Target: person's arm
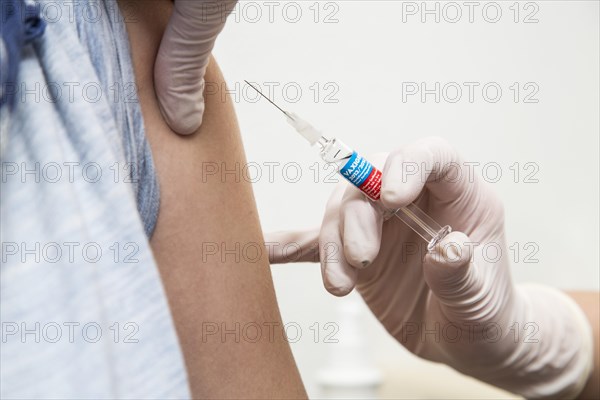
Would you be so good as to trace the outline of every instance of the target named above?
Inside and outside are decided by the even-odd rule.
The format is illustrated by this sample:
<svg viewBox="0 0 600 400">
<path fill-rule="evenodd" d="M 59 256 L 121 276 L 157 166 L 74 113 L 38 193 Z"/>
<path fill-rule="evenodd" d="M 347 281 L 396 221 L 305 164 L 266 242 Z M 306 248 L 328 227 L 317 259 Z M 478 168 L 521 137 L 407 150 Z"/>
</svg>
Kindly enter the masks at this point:
<svg viewBox="0 0 600 400">
<path fill-rule="evenodd" d="M 196 133 L 189 136 L 179 136 L 169 129 L 160 112 L 152 83 L 154 58 L 172 7 L 169 2 L 148 2 L 144 0 L 143 7 L 136 7 L 138 22 L 128 24 L 139 94 L 148 138 L 151 145 L 160 183 L 161 203 L 158 221 L 151 243 L 161 273 L 186 363 L 192 393 L 195 398 L 302 398 L 306 395 L 288 343 L 284 338 L 281 319 L 276 300 L 268 261 L 251 186 L 237 174 L 220 175 L 223 169 L 238 170 L 245 164 L 244 151 L 231 99 L 208 95 L 202 126 Z M 223 78 L 215 63 L 211 62 L 206 73 L 206 81 L 222 85 Z M 211 176 L 206 173 L 215 166 L 219 172 Z M 258 248 L 263 256 L 254 260 Z"/>
<path fill-rule="evenodd" d="M 594 356 L 593 371 L 585 387 L 578 397 L 580 399 L 600 399 L 600 292 L 568 292 L 569 296 L 578 304 L 585 314 L 589 321 L 593 329 L 594 345 Z"/>
</svg>

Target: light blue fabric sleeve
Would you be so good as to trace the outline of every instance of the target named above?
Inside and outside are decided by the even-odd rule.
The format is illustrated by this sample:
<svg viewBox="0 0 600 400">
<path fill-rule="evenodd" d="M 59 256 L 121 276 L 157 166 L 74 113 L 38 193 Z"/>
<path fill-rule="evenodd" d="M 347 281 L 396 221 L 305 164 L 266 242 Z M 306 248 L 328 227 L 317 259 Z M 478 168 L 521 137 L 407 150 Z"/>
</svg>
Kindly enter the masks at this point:
<svg viewBox="0 0 600 400">
<path fill-rule="evenodd" d="M 60 6 L 64 17 L 48 24 L 45 34 L 32 45 L 25 48 L 19 74 L 21 89 L 10 124 L 2 156 L 1 207 L 2 261 L 0 269 L 0 317 L 2 329 L 0 364 L 0 397 L 8 399 L 26 398 L 95 399 L 178 399 L 190 397 L 185 366 L 162 284 L 136 204 L 137 189 L 121 174 L 115 174 L 115 166 L 126 164 L 126 144 L 123 139 L 123 124 L 141 124 L 140 117 L 116 117 L 105 92 L 96 102 L 93 87 L 111 81 L 100 77 L 91 49 L 95 44 L 85 38 L 76 22 L 66 17 L 70 13 L 64 2 L 42 1 Z M 104 21 L 85 31 L 91 36 L 93 30 L 110 26 L 110 21 Z M 105 10 L 106 2 L 89 0 Z M 130 61 L 120 60 L 122 67 L 130 69 Z M 118 113 L 137 113 L 126 107 Z M 56 87 L 63 88 L 59 96 Z"/>
<path fill-rule="evenodd" d="M 150 238 L 155 226 L 159 209 L 159 189 L 149 144 L 145 136 L 141 108 L 139 104 L 128 39 L 125 23 L 136 23 L 138 16 L 134 13 L 125 19 L 119 10 L 118 3 L 114 0 L 92 1 L 73 1 L 73 15 L 81 43 L 88 54 L 97 76 L 99 85 L 108 103 L 122 141 L 126 161 L 120 167 L 120 175 L 129 175 L 131 184 L 146 233 Z M 94 90 L 89 89 L 92 96 Z"/>
</svg>

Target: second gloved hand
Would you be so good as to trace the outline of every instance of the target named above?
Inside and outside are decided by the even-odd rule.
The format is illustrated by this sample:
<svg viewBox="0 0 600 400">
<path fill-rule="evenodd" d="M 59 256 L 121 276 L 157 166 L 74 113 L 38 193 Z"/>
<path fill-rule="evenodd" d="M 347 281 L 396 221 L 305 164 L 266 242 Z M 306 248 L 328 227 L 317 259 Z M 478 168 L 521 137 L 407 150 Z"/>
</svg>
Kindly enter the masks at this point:
<svg viewBox="0 0 600 400">
<path fill-rule="evenodd" d="M 494 193 L 475 176 L 470 176 L 468 168 L 449 144 L 441 139 L 431 138 L 402 148 L 387 156 L 383 169 L 381 201 L 387 209 L 396 209 L 414 202 L 442 226 L 448 224 L 455 230 L 447 236 L 429 253 L 424 242 L 395 216 L 385 222 L 383 213 L 360 192 L 348 184 L 339 185 L 329 200 L 320 230 L 312 232 L 286 232 L 267 235 L 266 240 L 272 262 L 308 261 L 318 253 L 325 287 L 330 292 L 341 297 L 356 287 L 373 313 L 390 333 L 407 349 L 425 359 L 444 363 L 468 375 L 529 398 L 574 396 L 582 389 L 590 373 L 592 340 L 590 327 L 582 313 L 572 300 L 558 290 L 540 286 L 514 286 L 510 274 L 510 255 L 505 239 L 503 206 Z M 284 249 L 300 249 L 298 254 L 282 254 Z"/>
<path fill-rule="evenodd" d="M 204 77 L 209 60 L 216 38 L 223 28 L 227 17 L 234 7 L 237 1 L 176 0 L 171 18 L 163 36 L 155 64 L 155 86 L 161 111 L 168 125 L 176 132 L 183 135 L 194 133 L 201 125 L 204 108 L 203 92 L 204 88 Z"/>
</svg>

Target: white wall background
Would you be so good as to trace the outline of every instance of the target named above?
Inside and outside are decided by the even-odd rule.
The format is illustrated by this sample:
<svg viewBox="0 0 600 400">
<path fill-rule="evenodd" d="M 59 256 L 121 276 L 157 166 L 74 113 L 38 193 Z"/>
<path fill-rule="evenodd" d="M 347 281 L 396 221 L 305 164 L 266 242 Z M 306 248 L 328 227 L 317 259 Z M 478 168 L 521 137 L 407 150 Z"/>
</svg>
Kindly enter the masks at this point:
<svg viewBox="0 0 600 400">
<path fill-rule="evenodd" d="M 244 78 L 257 83 L 280 104 L 302 115 L 331 135 L 336 135 L 364 154 L 389 150 L 428 135 L 441 135 L 453 143 L 467 160 L 482 163 L 474 172 L 484 174 L 483 166 L 498 163 L 503 176 L 493 186 L 506 202 L 508 239 L 522 248 L 513 269 L 516 281 L 536 281 L 567 289 L 599 289 L 599 1 L 489 2 L 477 2 L 469 23 L 469 7 L 463 3 L 383 1 L 241 1 L 219 39 L 214 51 L 234 96 L 249 162 L 258 163 L 262 175 L 254 187 L 264 231 L 314 227 L 320 222 L 324 205 L 334 184 L 325 182 L 326 171 L 322 166 L 316 183 L 314 164 L 319 157 L 293 132 L 279 112 L 263 101 L 256 102 L 255 94 L 243 84 Z M 324 323 L 337 320 L 336 306 L 345 300 L 329 296 L 322 287 L 318 264 L 300 264 L 272 267 L 284 321 L 298 323 L 304 334 L 292 347 L 310 394 L 319 395 L 316 379 L 318 369 L 326 363 L 333 344 L 323 343 Z M 382 396 L 399 397 L 498 397 L 499 393 L 480 385 L 467 383 L 448 369 L 417 360 L 390 339 L 373 318 L 367 315 L 367 342 L 373 351 L 375 365 L 385 374 Z M 463 89 L 462 98 L 454 104 L 455 90 L 449 90 L 436 104 L 434 95 L 402 97 L 407 82 L 425 83 L 429 89 L 456 81 Z M 500 99 L 494 103 L 485 99 L 481 87 L 491 82 L 503 89 Z M 471 103 L 464 82 L 479 82 Z M 282 168 L 292 162 L 300 164 L 301 178 L 295 183 L 295 167 Z M 523 102 L 534 86 L 539 88 L 532 103 Z M 279 162 L 270 181 L 267 162 Z M 439 23 L 434 14 L 422 14 L 423 8 L 439 10 Z M 517 81 L 521 97 L 515 103 L 513 85 Z M 314 323 L 318 322 L 321 336 L 315 344 Z M 527 183 L 525 177 L 533 171 L 538 183 Z M 525 263 L 525 256 L 533 252 L 535 263 Z M 486 177 L 493 180 L 496 171 L 489 166 Z M 513 166 L 519 162 L 520 175 L 516 179 Z M 463 15 L 452 24 L 458 8 Z M 495 24 L 496 9 L 503 13 Z M 538 247 L 523 247 L 530 241 Z"/>
</svg>

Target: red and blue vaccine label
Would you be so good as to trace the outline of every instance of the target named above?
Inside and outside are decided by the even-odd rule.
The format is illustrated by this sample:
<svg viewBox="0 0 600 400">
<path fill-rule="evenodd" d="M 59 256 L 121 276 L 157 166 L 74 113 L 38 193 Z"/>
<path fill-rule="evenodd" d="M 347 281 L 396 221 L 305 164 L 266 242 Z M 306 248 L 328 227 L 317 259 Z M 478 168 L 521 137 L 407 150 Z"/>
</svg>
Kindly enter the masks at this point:
<svg viewBox="0 0 600 400">
<path fill-rule="evenodd" d="M 355 151 L 344 166 L 340 170 L 341 175 L 373 200 L 378 200 L 380 196 L 381 184 L 381 179 L 382 173 L 369 162 L 356 152 Z"/>
</svg>

